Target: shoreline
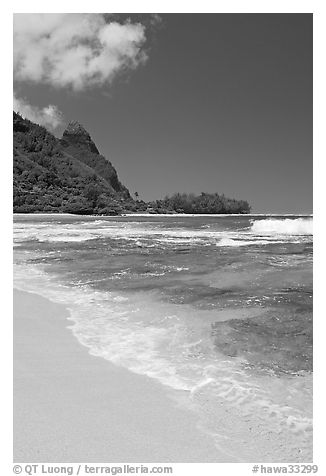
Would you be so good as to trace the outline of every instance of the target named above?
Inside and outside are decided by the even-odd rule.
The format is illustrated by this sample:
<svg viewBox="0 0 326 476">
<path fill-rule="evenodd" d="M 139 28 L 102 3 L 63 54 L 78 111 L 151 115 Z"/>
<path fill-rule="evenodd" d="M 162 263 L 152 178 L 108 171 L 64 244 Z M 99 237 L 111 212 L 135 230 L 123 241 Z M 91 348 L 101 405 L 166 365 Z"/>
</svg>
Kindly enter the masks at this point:
<svg viewBox="0 0 326 476">
<path fill-rule="evenodd" d="M 50 213 L 44 212 L 36 213 L 30 212 L 32 213 L 13 213 L 13 216 L 49 216 L 58 217 L 56 216 L 72 217 L 109 218 L 134 217 L 202 217 L 225 217 L 232 216 L 255 217 L 307 217 L 312 218 L 314 214 L 302 213 L 251 213 L 245 214 L 241 213 L 227 214 L 197 214 L 175 213 L 160 213 L 125 213 L 118 215 L 96 215 L 92 214 L 86 215 L 81 214 L 65 213 Z"/>
<path fill-rule="evenodd" d="M 180 392 L 172 392 L 148 377 L 137 375 L 106 360 L 90 355 L 85 347 L 79 344 L 69 329 L 68 312 L 63 305 L 54 303 L 36 294 L 14 289 L 14 461 L 46 462 L 122 462 L 138 463 L 169 462 L 173 463 L 238 462 L 216 448 L 212 438 L 199 429 L 196 413 L 177 404 L 177 396 Z"/>
<path fill-rule="evenodd" d="M 259 462 L 312 462 L 311 446 L 290 431 L 280 433 L 262 421 L 253 412 L 250 416 L 240 407 L 230 405 L 221 398 L 212 397 L 203 387 L 190 392 L 173 389 L 148 376 L 134 373 L 103 358 L 90 354 L 88 348 L 80 343 L 72 332 L 70 314 L 63 304 L 59 304 L 35 293 L 14 289 L 14 462 L 86 462 L 137 463 L 242 463 L 254 461 Z"/>
</svg>

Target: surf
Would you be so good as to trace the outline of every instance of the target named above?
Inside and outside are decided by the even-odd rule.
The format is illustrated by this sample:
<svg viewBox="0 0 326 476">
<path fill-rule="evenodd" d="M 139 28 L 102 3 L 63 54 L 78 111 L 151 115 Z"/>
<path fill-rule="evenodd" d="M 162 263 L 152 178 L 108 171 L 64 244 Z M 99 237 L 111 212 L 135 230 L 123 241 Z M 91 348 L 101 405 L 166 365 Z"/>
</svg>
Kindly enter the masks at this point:
<svg viewBox="0 0 326 476">
<path fill-rule="evenodd" d="M 251 227 L 251 232 L 260 235 L 313 235 L 313 218 L 299 218 L 293 219 L 287 218 L 285 219 L 266 219 L 253 221 Z"/>
</svg>

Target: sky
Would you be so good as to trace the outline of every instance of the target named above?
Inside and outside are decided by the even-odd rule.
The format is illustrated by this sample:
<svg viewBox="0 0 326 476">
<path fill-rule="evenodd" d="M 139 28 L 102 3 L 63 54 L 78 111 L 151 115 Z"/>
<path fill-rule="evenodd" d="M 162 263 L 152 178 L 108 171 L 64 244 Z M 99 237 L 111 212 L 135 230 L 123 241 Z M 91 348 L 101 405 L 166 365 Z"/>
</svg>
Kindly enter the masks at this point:
<svg viewBox="0 0 326 476">
<path fill-rule="evenodd" d="M 107 15 L 97 14 L 30 14 L 14 15 L 14 108 L 30 119 L 43 124 L 59 138 L 69 121 L 77 120 L 87 129 L 101 153 L 113 163 L 123 184 L 146 201 L 162 198 L 175 192 L 222 193 L 229 197 L 247 200 L 255 213 L 311 213 L 313 189 L 312 79 L 312 14 L 196 14 L 179 14 Z"/>
</svg>

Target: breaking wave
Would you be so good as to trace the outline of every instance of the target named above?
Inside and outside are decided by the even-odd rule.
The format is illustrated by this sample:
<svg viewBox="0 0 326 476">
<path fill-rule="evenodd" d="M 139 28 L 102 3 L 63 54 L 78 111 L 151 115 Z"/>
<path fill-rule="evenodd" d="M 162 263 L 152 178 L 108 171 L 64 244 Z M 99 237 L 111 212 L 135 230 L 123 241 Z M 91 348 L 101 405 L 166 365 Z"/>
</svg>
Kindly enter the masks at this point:
<svg viewBox="0 0 326 476">
<path fill-rule="evenodd" d="M 258 220 L 253 222 L 251 228 L 251 232 L 256 234 L 269 235 L 313 235 L 313 218 L 298 218 L 296 219 L 270 219 Z"/>
</svg>

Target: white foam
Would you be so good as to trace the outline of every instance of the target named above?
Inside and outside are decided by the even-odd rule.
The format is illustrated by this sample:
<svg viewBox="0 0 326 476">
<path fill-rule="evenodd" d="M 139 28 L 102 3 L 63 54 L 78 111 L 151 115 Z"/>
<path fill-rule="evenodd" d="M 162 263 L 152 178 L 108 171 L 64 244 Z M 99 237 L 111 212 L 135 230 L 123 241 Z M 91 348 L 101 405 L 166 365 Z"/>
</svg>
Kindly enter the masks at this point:
<svg viewBox="0 0 326 476">
<path fill-rule="evenodd" d="M 70 311 L 71 330 L 80 343 L 88 348 L 91 354 L 101 357 L 138 374 L 147 375 L 174 389 L 189 391 L 191 398 L 202 392 L 213 394 L 234 406 L 240 406 L 246 411 L 261 415 L 262 419 L 273 417 L 275 424 L 289 427 L 293 431 L 304 431 L 311 427 L 311 419 L 297 407 L 298 393 L 290 401 L 288 383 L 280 379 L 260 378 L 250 378 L 242 368 L 239 359 L 231 360 L 217 354 L 209 337 L 210 329 L 210 311 L 196 310 L 195 315 L 187 305 L 181 307 L 168 303 L 161 303 L 151 295 L 142 295 L 137 298 L 134 294 L 96 291 L 86 285 L 74 288 L 60 284 L 55 279 L 44 272 L 44 265 L 15 265 L 14 276 L 15 286 L 20 289 L 38 293 L 51 300 L 65 305 Z"/>
<path fill-rule="evenodd" d="M 210 323 L 212 316 L 211 311 L 196 310 L 195 316 L 191 307 L 163 303 L 148 294 L 136 298 L 135 294 L 96 291 L 88 286 L 70 287 L 61 285 L 42 271 L 42 265 L 29 265 L 15 268 L 14 276 L 17 287 L 43 295 L 68 307 L 71 313 L 71 330 L 80 343 L 86 346 L 91 354 L 99 356 L 139 374 L 147 375 L 175 389 L 188 390 L 194 396 L 202 392 L 213 393 L 231 405 L 240 406 L 256 413 L 273 417 L 292 429 L 308 429 L 312 419 L 302 417 L 306 412 L 295 408 L 300 397 L 295 397 L 292 412 L 289 419 L 289 407 L 282 404 L 288 397 L 288 383 L 278 389 L 267 380 L 262 382 L 241 371 L 239 361 L 235 359 L 231 362 L 209 350 L 209 340 L 206 336 L 211 330 Z M 43 241 L 85 241 L 89 239 L 109 237 L 113 239 L 124 239 L 151 246 L 146 240 L 175 244 L 185 242 L 210 243 L 217 246 L 229 246 L 234 247 L 278 242 L 279 238 L 292 241 L 299 235 L 292 230 L 303 230 L 308 219 L 269 219 L 254 222 L 251 228 L 243 231 L 186 230 L 181 228 L 164 229 L 143 223 L 124 223 L 111 221 L 105 224 L 101 221 L 69 224 L 19 224 L 16 228 L 16 239 L 18 243 L 27 239 Z M 181 271 L 188 268 L 162 266 L 162 274 L 171 270 Z M 216 312 L 214 321 L 219 320 Z M 120 274 L 129 271 L 121 269 Z"/>
<path fill-rule="evenodd" d="M 272 218 L 260 220 L 252 220 L 251 228 L 244 228 L 237 230 L 219 229 L 214 225 L 204 228 L 188 230 L 181 226 L 172 225 L 167 227 L 159 223 L 130 221 L 128 222 L 99 220 L 76 223 L 37 223 L 33 222 L 25 223 L 18 222 L 14 224 L 14 240 L 16 244 L 26 241 L 53 242 L 81 242 L 98 239 L 122 240 L 132 242 L 141 247 L 152 247 L 158 245 L 172 246 L 185 244 L 227 246 L 234 247 L 258 244 L 264 245 L 270 242 L 302 240 L 308 239 L 312 233 L 312 217 L 292 219 L 288 218 L 276 219 Z"/>
<path fill-rule="evenodd" d="M 230 238 L 222 238 L 222 239 L 217 242 L 216 241 L 216 246 L 227 247 L 227 246 L 234 247 L 245 246 L 261 244 L 267 244 L 271 242 L 267 240 L 237 240 Z"/>
<path fill-rule="evenodd" d="M 263 235 L 313 235 L 313 222 L 312 218 L 303 218 L 291 219 L 287 218 L 285 219 L 273 219 L 257 220 L 252 223 L 251 229 L 252 233 Z"/>
</svg>

